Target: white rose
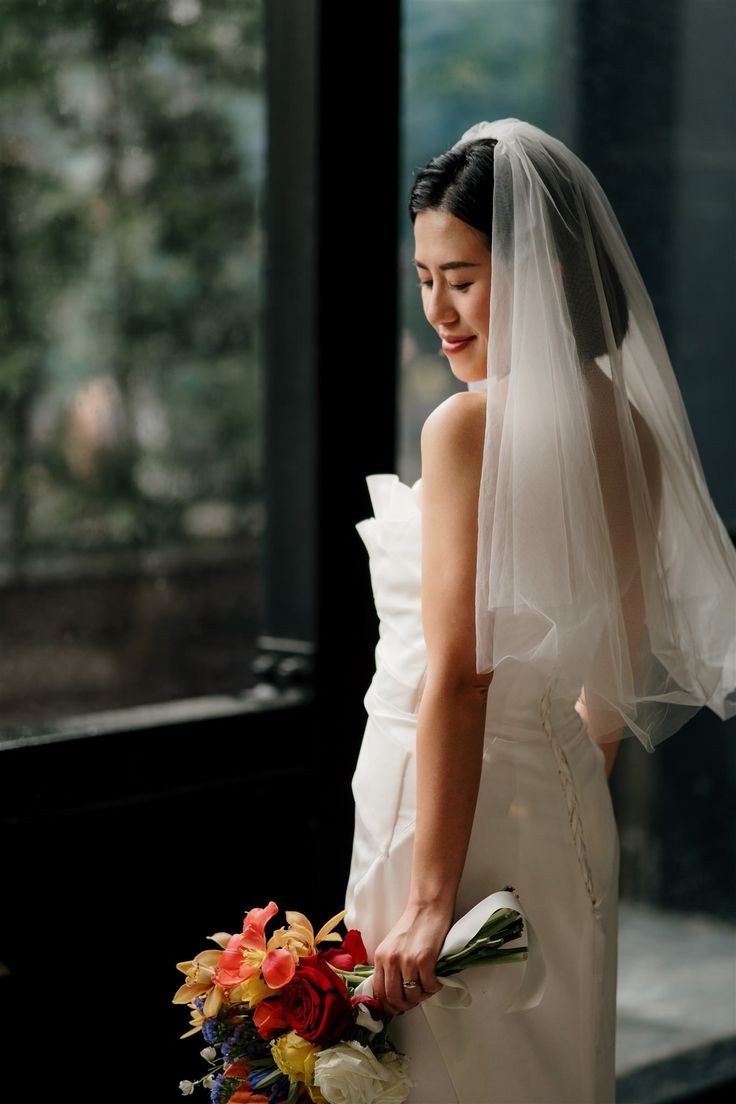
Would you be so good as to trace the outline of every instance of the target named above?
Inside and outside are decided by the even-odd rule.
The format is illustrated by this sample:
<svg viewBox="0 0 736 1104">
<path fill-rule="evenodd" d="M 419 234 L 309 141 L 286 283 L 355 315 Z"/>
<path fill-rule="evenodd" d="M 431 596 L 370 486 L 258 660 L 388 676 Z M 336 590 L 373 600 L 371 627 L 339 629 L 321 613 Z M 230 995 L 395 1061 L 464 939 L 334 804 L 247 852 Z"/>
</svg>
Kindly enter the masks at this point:
<svg viewBox="0 0 736 1104">
<path fill-rule="evenodd" d="M 202 1057 L 211 1063 L 215 1061 L 217 1057 L 217 1053 L 216 1049 L 212 1046 L 208 1046 L 200 1051 L 201 1058 Z"/>
<path fill-rule="evenodd" d="M 322 1051 L 315 1057 L 314 1082 L 329 1104 L 403 1104 L 415 1083 L 408 1076 L 409 1060 L 406 1056 L 388 1052 L 379 1060 L 368 1047 L 353 1039 Z"/>
<path fill-rule="evenodd" d="M 382 1055 L 381 1064 L 386 1072 L 390 1074 L 391 1080 L 385 1086 L 375 1100 L 375 1104 L 401 1104 L 408 1096 L 412 1088 L 417 1082 L 409 1077 L 410 1060 L 407 1055 L 389 1051 Z"/>
<path fill-rule="evenodd" d="M 191 1095 L 194 1090 L 194 1083 L 188 1080 L 182 1080 L 179 1084 L 179 1088 L 183 1096 L 184 1095 Z"/>
</svg>

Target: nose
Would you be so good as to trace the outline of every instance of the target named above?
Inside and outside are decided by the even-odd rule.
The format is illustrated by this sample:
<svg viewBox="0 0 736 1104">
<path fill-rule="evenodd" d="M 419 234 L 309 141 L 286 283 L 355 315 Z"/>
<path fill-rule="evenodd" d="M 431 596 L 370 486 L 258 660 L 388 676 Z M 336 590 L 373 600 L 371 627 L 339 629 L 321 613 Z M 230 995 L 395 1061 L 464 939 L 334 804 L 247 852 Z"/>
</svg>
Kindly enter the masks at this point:
<svg viewBox="0 0 736 1104">
<path fill-rule="evenodd" d="M 426 290 L 424 300 L 424 308 L 427 319 L 433 327 L 454 322 L 459 316 L 450 293 L 441 281 L 434 283 L 432 287 Z"/>
</svg>

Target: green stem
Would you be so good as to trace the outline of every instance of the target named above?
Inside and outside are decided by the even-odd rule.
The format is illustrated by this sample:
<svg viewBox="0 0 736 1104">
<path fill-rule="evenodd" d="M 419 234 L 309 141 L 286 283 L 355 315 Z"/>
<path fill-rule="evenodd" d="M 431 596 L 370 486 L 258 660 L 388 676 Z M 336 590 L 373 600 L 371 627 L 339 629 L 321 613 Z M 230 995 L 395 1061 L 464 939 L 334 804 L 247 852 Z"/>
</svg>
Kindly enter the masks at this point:
<svg viewBox="0 0 736 1104">
<path fill-rule="evenodd" d="M 477 964 L 487 964 L 495 961 L 504 962 L 524 961 L 528 956 L 528 947 L 505 950 L 502 945 L 519 937 L 524 929 L 523 920 L 515 910 L 504 908 L 496 911 L 467 945 L 458 951 L 444 955 L 438 960 L 435 970 L 437 976 L 449 976 Z M 374 966 L 369 964 L 357 964 L 351 971 L 344 971 L 332 965 L 333 970 L 349 985 L 358 985 L 374 973 Z"/>
</svg>

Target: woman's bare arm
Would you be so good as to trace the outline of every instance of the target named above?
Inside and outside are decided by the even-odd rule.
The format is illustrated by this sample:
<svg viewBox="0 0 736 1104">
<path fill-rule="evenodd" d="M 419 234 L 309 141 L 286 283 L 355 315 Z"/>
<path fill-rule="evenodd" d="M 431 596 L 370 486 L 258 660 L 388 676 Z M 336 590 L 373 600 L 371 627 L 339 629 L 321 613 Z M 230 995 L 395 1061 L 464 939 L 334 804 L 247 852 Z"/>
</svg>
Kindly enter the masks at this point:
<svg viewBox="0 0 736 1104">
<path fill-rule="evenodd" d="M 584 687 L 574 708 L 585 722 L 589 737 L 599 746 L 605 757 L 605 765 L 606 777 L 609 779 L 620 744 L 620 737 L 609 737 L 606 742 L 602 742 L 599 735 L 596 735 L 597 729 L 594 710 L 589 710 L 586 701 Z"/>
<path fill-rule="evenodd" d="M 427 675 L 417 719 L 417 816 L 410 898 L 410 904 L 433 905 L 451 914 L 462 874 L 473 823 L 481 773 L 487 691 L 493 673 L 475 673 L 475 588 L 477 519 L 486 399 L 484 393 L 458 392 L 434 410 L 422 429 L 422 620 L 427 649 Z"/>
</svg>

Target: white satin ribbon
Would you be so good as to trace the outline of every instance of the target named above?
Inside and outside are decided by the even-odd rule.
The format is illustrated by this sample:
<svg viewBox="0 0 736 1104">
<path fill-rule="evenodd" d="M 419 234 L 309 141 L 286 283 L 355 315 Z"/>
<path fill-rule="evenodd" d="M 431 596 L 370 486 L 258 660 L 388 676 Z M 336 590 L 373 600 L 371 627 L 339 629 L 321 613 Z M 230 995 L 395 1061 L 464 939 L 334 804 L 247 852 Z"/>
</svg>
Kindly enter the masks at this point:
<svg viewBox="0 0 736 1104">
<path fill-rule="evenodd" d="M 546 984 L 546 966 L 537 935 L 518 898 L 511 891 L 503 890 L 494 893 L 485 898 L 454 924 L 448 933 L 439 956 L 457 952 L 472 940 L 489 917 L 498 909 L 507 908 L 517 911 L 524 920 L 527 937 L 528 954 L 524 964 L 523 976 L 515 997 L 502 1011 L 507 1012 L 516 1011 L 536 1006 L 541 1000 Z M 469 1007 L 472 1002 L 472 993 L 460 974 L 439 978 L 444 988 L 428 999 L 423 1005 L 433 1005 L 448 1009 Z M 499 963 L 497 968 L 503 968 L 503 963 Z"/>
<path fill-rule="evenodd" d="M 540 1003 L 546 984 L 546 967 L 538 937 L 518 898 L 511 891 L 503 890 L 491 894 L 476 905 L 449 929 L 438 958 L 459 951 L 470 942 L 493 913 L 502 908 L 512 909 L 519 913 L 525 922 L 528 952 L 519 986 L 510 1002 L 500 1008 L 500 1012 L 512 1012 L 534 1007 Z M 473 998 L 472 992 L 460 973 L 437 979 L 442 982 L 442 989 L 421 1003 L 433 1031 L 437 1031 L 431 1019 L 431 1008 L 450 1010 L 466 1008 L 472 1004 Z M 382 1023 L 373 1019 L 365 1008 L 357 1014 L 357 1023 L 375 1033 L 381 1029 Z M 373 974 L 354 988 L 353 995 L 373 996 Z M 501 961 L 496 968 L 503 969 L 504 965 Z"/>
</svg>

